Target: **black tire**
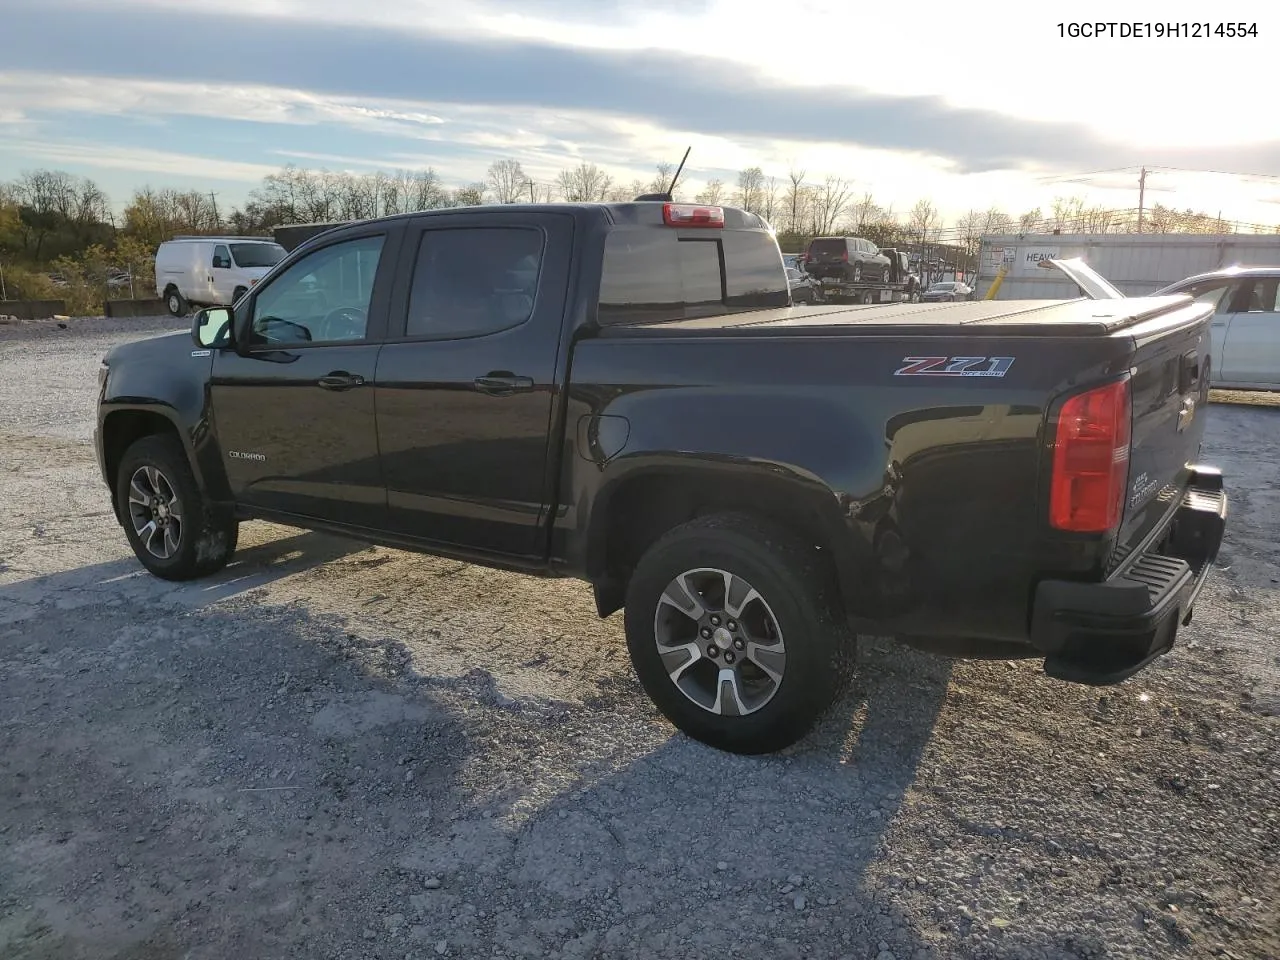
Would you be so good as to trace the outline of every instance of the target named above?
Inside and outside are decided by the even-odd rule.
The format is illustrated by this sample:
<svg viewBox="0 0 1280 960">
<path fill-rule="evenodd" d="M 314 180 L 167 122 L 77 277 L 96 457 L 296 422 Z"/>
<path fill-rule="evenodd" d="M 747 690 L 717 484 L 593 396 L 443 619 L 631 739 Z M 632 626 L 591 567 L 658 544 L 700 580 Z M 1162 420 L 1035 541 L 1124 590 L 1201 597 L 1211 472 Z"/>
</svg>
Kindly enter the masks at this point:
<svg viewBox="0 0 1280 960">
<path fill-rule="evenodd" d="M 626 636 L 631 659 L 643 688 L 664 716 L 690 737 L 722 750 L 740 754 L 760 754 L 780 750 L 802 739 L 844 690 L 854 665 L 854 635 L 836 611 L 834 574 L 826 560 L 802 540 L 755 518 L 736 514 L 720 514 L 692 520 L 666 533 L 643 555 L 628 585 L 625 610 Z M 703 567 L 727 572 L 753 586 L 781 633 L 786 661 L 772 696 L 752 712 L 736 716 L 714 713 L 685 694 L 668 673 L 658 649 L 659 620 L 664 616 L 680 619 L 661 598 L 676 578 Z M 723 660 L 717 665 L 704 655 L 684 671 L 691 674 L 705 663 L 721 698 L 728 687 L 720 681 Z M 724 623 L 744 630 L 750 603 L 740 608 L 743 624 Z M 690 618 L 695 642 L 700 643 L 697 624 Z M 704 596 L 709 612 L 715 601 Z M 730 604 L 725 600 L 719 611 L 724 614 Z M 746 668 L 747 654 L 738 667 Z"/>
<path fill-rule="evenodd" d="M 171 286 L 165 292 L 166 307 L 171 315 L 177 317 L 182 317 L 186 315 L 189 309 L 189 304 L 176 287 Z"/>
<path fill-rule="evenodd" d="M 235 552 L 238 536 L 238 523 L 231 517 L 215 516 L 201 494 L 179 440 L 173 435 L 149 435 L 136 440 L 123 455 L 117 474 L 115 493 L 120 520 L 130 544 L 139 560 L 149 572 L 168 581 L 185 581 L 208 575 L 223 568 Z M 170 556 L 159 556 L 149 548 L 138 528 L 147 511 L 138 504 L 131 505 L 131 489 L 138 471 L 156 471 L 162 483 L 151 483 L 144 474 L 139 486 L 140 492 L 158 491 L 163 495 L 171 491 L 179 507 L 180 520 Z M 161 532 L 161 549 L 169 545 Z"/>
<path fill-rule="evenodd" d="M 861 283 L 863 272 L 861 263 L 854 263 L 853 270 L 852 282 L 857 283 Z"/>
<path fill-rule="evenodd" d="M 232 305 L 239 302 L 239 301 L 248 291 L 248 287 L 238 286 L 233 292 Z"/>
</svg>

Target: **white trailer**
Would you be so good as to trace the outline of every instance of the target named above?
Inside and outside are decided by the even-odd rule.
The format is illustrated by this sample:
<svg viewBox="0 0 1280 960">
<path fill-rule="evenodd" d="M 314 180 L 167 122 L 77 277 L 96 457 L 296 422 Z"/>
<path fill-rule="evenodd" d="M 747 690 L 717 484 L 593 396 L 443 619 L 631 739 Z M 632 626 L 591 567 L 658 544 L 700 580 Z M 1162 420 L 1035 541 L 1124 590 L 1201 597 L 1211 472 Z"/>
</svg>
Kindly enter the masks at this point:
<svg viewBox="0 0 1280 960">
<path fill-rule="evenodd" d="M 1080 258 L 1128 296 L 1142 296 L 1193 274 L 1230 266 L 1280 266 L 1280 235 L 1250 234 L 1203 235 L 1147 234 L 1031 234 L 982 237 L 974 297 L 983 299 L 1002 266 L 1009 267 L 995 299 L 1070 299 L 1079 295 L 1077 288 L 1058 271 L 1037 268 L 1041 260 Z"/>
</svg>

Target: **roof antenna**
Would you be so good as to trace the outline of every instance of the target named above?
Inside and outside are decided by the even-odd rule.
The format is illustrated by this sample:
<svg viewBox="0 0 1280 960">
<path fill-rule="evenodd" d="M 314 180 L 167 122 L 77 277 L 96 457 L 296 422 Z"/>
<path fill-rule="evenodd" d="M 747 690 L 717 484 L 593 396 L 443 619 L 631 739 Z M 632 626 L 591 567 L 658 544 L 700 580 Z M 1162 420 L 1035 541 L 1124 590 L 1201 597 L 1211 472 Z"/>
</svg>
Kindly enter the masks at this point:
<svg viewBox="0 0 1280 960">
<path fill-rule="evenodd" d="M 636 197 L 634 202 L 654 201 L 669 202 L 673 202 L 673 193 L 676 182 L 692 149 L 690 145 L 687 149 L 665 192 L 660 193 L 644 194 Z"/>
</svg>

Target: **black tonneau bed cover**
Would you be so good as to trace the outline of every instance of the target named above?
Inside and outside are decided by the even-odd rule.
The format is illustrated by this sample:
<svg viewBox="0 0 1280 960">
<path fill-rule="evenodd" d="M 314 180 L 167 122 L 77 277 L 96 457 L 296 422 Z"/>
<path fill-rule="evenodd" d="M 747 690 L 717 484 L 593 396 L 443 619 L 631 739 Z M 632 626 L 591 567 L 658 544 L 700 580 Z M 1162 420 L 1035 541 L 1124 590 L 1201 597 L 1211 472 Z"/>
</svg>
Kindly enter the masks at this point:
<svg viewBox="0 0 1280 960">
<path fill-rule="evenodd" d="M 603 336 L 650 333 L 658 335 L 689 334 L 732 331 L 736 334 L 883 335 L 914 332 L 937 335 L 946 327 L 964 327 L 966 335 L 1021 336 L 1103 336 L 1156 319 L 1161 327 L 1202 320 L 1205 308 L 1197 305 L 1186 295 L 1114 300 L 1081 299 L 1066 301 L 1027 300 L 1017 301 L 977 301 L 935 304 L 905 303 L 859 306 L 811 306 L 755 310 L 712 317 L 612 325 L 600 331 Z"/>
</svg>

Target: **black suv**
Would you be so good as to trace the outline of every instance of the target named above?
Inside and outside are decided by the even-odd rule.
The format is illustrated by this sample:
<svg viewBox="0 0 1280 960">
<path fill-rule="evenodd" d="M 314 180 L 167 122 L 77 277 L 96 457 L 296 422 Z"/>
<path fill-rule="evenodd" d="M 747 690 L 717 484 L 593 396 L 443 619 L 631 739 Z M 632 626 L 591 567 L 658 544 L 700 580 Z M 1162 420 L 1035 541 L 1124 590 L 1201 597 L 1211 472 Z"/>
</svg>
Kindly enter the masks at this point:
<svg viewBox="0 0 1280 960">
<path fill-rule="evenodd" d="M 888 282 L 891 270 L 891 262 L 872 241 L 856 237 L 821 237 L 811 240 L 805 255 L 805 269 L 814 279 L 832 278 L 846 282 Z"/>
</svg>

